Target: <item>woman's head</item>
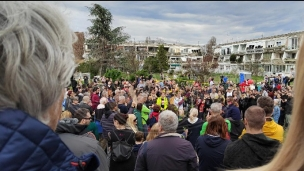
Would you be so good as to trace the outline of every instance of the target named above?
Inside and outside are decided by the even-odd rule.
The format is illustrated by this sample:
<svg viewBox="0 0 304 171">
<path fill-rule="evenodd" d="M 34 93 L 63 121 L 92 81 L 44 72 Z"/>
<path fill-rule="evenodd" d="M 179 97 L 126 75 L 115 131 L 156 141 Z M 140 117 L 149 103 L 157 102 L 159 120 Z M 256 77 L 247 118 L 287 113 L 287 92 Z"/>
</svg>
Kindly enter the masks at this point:
<svg viewBox="0 0 304 171">
<path fill-rule="evenodd" d="M 1 1 L 0 4 L 0 54 L 1 58 L 0 67 L 0 108 L 12 108 L 21 110 L 29 114 L 44 123 L 55 129 L 59 120 L 61 111 L 61 105 L 64 95 L 64 88 L 68 86 L 76 65 L 75 65 L 72 45 L 77 39 L 75 34 L 70 28 L 67 21 L 62 13 L 55 7 L 42 2 L 18 1 L 11 2 Z"/>
<path fill-rule="evenodd" d="M 218 115 L 212 115 L 208 120 L 208 124 L 206 130 L 206 134 L 214 135 L 215 136 L 219 136 L 224 139 L 226 138 L 227 131 L 228 131 L 226 122 L 225 121 L 222 116 Z"/>
<path fill-rule="evenodd" d="M 113 118 L 114 122 L 114 125 L 117 126 L 117 124 L 120 125 L 125 125 L 127 123 L 128 115 L 129 114 L 127 114 L 118 113 L 114 115 L 114 120 Z"/>
<path fill-rule="evenodd" d="M 70 111 L 66 110 L 65 111 L 61 113 L 61 115 L 60 119 L 71 118 L 72 118 L 72 115 Z"/>
<path fill-rule="evenodd" d="M 155 123 L 152 127 L 146 138 L 146 141 L 148 141 L 152 140 L 160 134 L 160 128 L 159 123 Z"/>
<path fill-rule="evenodd" d="M 194 108 L 192 108 L 189 113 L 189 118 L 192 119 L 196 118 L 198 115 L 198 109 Z"/>
<path fill-rule="evenodd" d="M 161 107 L 158 105 L 156 103 L 153 107 L 153 111 L 156 112 L 160 112 Z"/>
<path fill-rule="evenodd" d="M 128 114 L 127 125 L 129 125 L 134 132 L 136 133 L 138 131 L 137 126 L 137 119 L 135 115 L 133 114 Z"/>
</svg>

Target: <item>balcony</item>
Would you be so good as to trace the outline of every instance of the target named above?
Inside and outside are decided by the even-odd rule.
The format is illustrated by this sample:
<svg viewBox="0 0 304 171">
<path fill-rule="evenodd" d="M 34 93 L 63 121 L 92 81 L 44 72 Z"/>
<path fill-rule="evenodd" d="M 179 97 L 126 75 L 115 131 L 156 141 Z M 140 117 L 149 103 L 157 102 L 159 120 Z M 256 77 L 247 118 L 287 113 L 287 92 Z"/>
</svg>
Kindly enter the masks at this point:
<svg viewBox="0 0 304 171">
<path fill-rule="evenodd" d="M 256 48 L 255 50 L 254 48 L 254 53 L 263 53 L 263 48 Z"/>
<path fill-rule="evenodd" d="M 246 50 L 246 54 L 251 54 L 255 52 L 255 51 L 256 50 L 247 48 Z"/>
</svg>

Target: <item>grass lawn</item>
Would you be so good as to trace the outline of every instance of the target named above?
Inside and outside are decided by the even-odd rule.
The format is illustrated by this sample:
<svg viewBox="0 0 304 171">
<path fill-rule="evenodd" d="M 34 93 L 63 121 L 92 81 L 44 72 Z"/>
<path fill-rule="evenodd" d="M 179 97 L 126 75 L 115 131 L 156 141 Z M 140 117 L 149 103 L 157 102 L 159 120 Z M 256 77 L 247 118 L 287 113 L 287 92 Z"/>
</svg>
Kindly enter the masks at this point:
<svg viewBox="0 0 304 171">
<path fill-rule="evenodd" d="M 220 83 L 220 76 L 223 75 L 228 77 L 228 80 L 235 82 L 239 82 L 239 75 L 228 74 L 224 74 L 214 73 L 210 76 L 214 78 L 215 83 Z M 252 80 L 255 82 L 259 82 L 263 81 L 264 78 L 261 76 L 252 76 Z M 155 79 L 160 80 L 160 74 L 158 73 L 154 73 L 153 76 Z M 169 76 L 169 78 L 173 79 L 173 76 Z M 191 80 L 189 81 L 193 81 L 195 80 Z M 166 76 L 168 75 L 166 74 L 165 74 Z"/>
</svg>

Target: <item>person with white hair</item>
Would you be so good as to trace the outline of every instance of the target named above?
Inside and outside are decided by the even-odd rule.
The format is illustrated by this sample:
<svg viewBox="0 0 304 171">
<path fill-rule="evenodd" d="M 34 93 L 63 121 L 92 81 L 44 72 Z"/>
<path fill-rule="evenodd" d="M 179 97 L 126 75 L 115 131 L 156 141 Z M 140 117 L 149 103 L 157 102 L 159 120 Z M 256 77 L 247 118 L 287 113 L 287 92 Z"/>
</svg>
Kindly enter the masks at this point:
<svg viewBox="0 0 304 171">
<path fill-rule="evenodd" d="M 186 119 L 184 123 L 182 121 L 179 126 L 183 126 L 182 127 L 187 130 L 184 130 L 187 132 L 186 139 L 186 140 L 190 141 L 194 148 L 197 139 L 200 135 L 200 132 L 203 124 L 203 120 L 198 118 L 198 109 L 194 108 L 192 108 L 189 113 L 189 117 L 187 118 Z"/>
<path fill-rule="evenodd" d="M 178 170 L 189 171 L 198 170 L 198 159 L 195 150 L 190 142 L 180 137 L 180 134 L 176 133 L 176 130 L 178 126 L 178 117 L 174 112 L 167 110 L 160 113 L 158 122 L 160 131 L 160 134 L 154 139 L 150 141 L 143 144 L 139 152 L 135 167 L 135 171 L 150 170 L 161 170 L 180 171 Z"/>
<path fill-rule="evenodd" d="M 120 113 L 127 114 L 128 113 L 128 109 L 126 105 L 125 106 L 126 100 L 125 96 L 119 96 L 118 107 L 120 111 Z"/>
<path fill-rule="evenodd" d="M 87 145 L 97 140 L 86 137 L 81 137 L 87 140 L 85 146 L 82 142 L 78 142 L 77 147 L 83 151 L 74 155 L 72 151 L 60 138 L 54 131 L 59 121 L 62 109 L 62 103 L 64 96 L 64 88 L 68 86 L 76 66 L 74 62 L 73 45 L 77 37 L 70 28 L 66 19 L 64 19 L 62 13 L 55 7 L 43 2 L 21 1 L 0 1 L 0 114 L 0 129 L 1 127 L 0 144 L 0 166 L 1 170 L 11 171 L 18 170 L 84 170 L 108 170 L 106 162 L 106 157 L 103 152 L 93 153 Z"/>
<path fill-rule="evenodd" d="M 204 135 L 206 133 L 207 125 L 208 127 L 208 122 L 209 118 L 213 115 L 221 115 L 222 111 L 222 104 L 220 103 L 212 103 L 212 104 L 208 113 L 206 117 L 206 119 L 207 121 L 203 123 L 202 128 L 200 132 L 200 135 Z M 229 136 L 229 133 L 228 132 L 231 132 L 231 122 L 227 119 L 225 119 L 226 125 L 227 123 L 227 129 L 228 131 L 227 134 L 225 135 Z"/>
</svg>

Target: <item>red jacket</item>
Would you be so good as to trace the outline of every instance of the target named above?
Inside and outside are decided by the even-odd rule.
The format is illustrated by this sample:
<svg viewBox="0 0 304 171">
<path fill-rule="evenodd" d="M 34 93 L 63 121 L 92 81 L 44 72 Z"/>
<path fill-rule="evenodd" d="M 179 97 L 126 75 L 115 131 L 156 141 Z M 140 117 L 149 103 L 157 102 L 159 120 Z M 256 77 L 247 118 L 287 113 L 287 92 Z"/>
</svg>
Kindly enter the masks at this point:
<svg viewBox="0 0 304 171">
<path fill-rule="evenodd" d="M 91 99 L 92 104 L 92 108 L 94 112 L 100 102 L 100 98 L 99 98 L 98 94 L 94 94 L 94 92 Z"/>
<path fill-rule="evenodd" d="M 149 118 L 155 117 L 158 123 L 158 118 L 160 113 L 159 112 L 155 112 L 153 111 L 150 116 Z"/>
</svg>

